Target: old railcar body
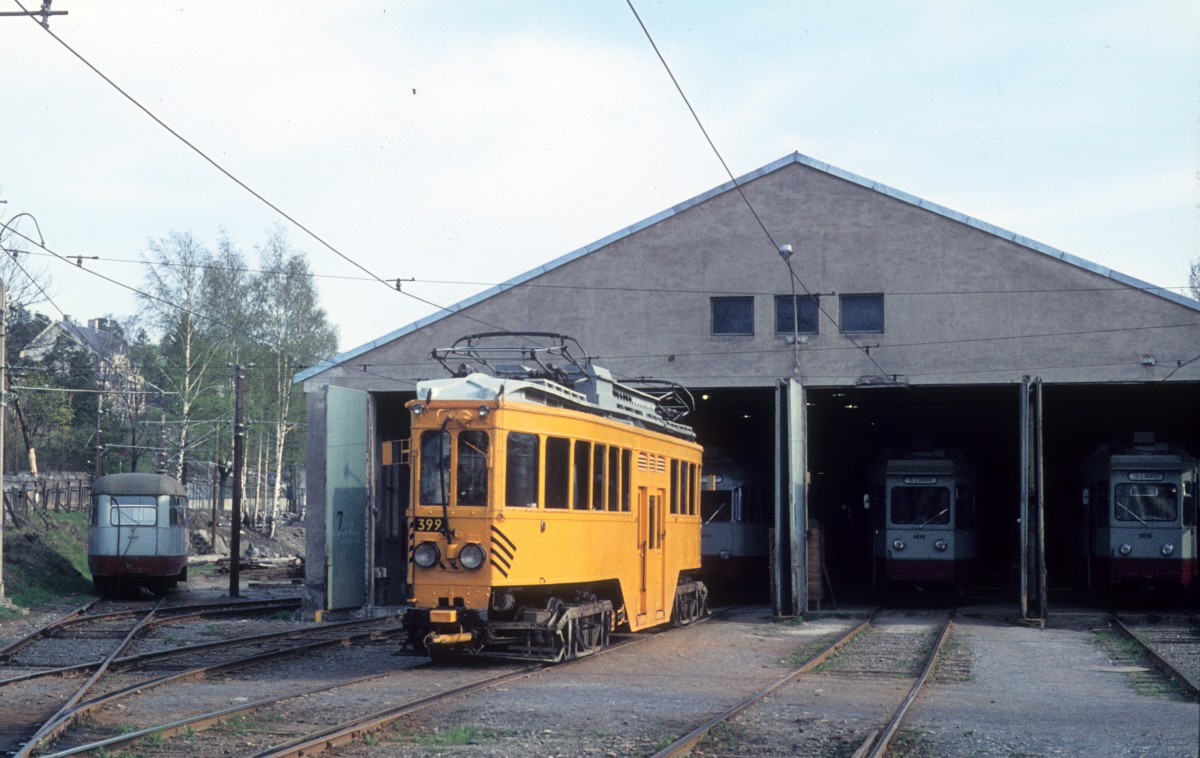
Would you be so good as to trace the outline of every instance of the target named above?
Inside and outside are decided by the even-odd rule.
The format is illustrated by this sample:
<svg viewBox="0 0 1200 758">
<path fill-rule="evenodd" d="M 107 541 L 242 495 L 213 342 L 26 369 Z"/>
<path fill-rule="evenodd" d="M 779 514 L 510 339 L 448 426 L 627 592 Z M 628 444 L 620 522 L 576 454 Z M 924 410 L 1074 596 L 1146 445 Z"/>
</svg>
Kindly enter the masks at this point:
<svg viewBox="0 0 1200 758">
<path fill-rule="evenodd" d="M 606 371 L 570 354 L 574 341 L 560 335 L 531 332 L 516 346 L 511 334 L 473 335 L 434 355 L 452 370 L 452 378 L 419 382 L 417 399 L 409 404 L 412 420 L 411 604 L 405 614 L 410 649 L 437 657 L 468 653 L 559 662 L 604 648 L 613 629 L 641 630 L 671 622 L 687 623 L 705 613 L 706 588 L 688 577 L 701 564 L 699 499 L 701 451 L 665 394 L 653 394 L 614 381 Z M 515 352 L 516 364 L 501 363 L 496 355 Z"/>
<path fill-rule="evenodd" d="M 1200 464 L 1178 446 L 1153 442 L 1147 437 L 1131 446 L 1103 446 L 1084 462 L 1083 508 L 1085 515 L 1086 554 L 1085 581 L 1089 588 L 1121 587 L 1144 588 L 1171 587 L 1195 593 L 1197 581 L 1197 483 L 1200 479 Z"/>
<path fill-rule="evenodd" d="M 179 481 L 162 474 L 122 473 L 100 477 L 92 484 L 88 539 L 88 564 L 96 591 L 103 594 L 139 586 L 161 593 L 174 588 L 179 581 L 187 581 L 188 534 L 186 489 Z"/>
<path fill-rule="evenodd" d="M 883 459 L 873 466 L 870 505 L 874 512 L 874 575 L 876 589 L 901 588 L 952 590 L 962 597 L 975 590 L 979 567 L 979 549 L 975 509 L 975 476 L 971 467 L 961 458 L 937 450 Z"/>
</svg>

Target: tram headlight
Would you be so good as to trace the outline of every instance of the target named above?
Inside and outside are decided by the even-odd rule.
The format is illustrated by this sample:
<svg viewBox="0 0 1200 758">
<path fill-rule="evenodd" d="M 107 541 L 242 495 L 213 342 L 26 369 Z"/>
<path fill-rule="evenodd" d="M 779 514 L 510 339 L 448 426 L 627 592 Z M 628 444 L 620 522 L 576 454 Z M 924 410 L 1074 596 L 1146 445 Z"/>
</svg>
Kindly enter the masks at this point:
<svg viewBox="0 0 1200 758">
<path fill-rule="evenodd" d="M 480 405 L 477 410 L 479 417 L 485 417 L 489 415 L 490 411 L 489 407 L 485 405 Z"/>
<path fill-rule="evenodd" d="M 411 411 L 414 416 L 421 416 L 425 412 L 426 408 L 422 403 L 418 402 L 412 406 Z"/>
<path fill-rule="evenodd" d="M 482 546 L 474 543 L 465 545 L 459 552 L 458 559 L 461 565 L 466 568 L 474 571 L 483 565 L 485 558 L 485 552 Z"/>
<path fill-rule="evenodd" d="M 1132 551 L 1132 547 L 1130 543 L 1126 543 L 1119 546 L 1118 551 L 1121 556 L 1128 556 Z"/>
<path fill-rule="evenodd" d="M 948 548 L 948 543 L 943 539 L 938 539 L 934 544 L 935 550 L 942 552 L 946 551 Z"/>
<path fill-rule="evenodd" d="M 904 541 L 901 539 L 895 539 L 892 544 L 893 548 L 898 551 L 904 550 L 906 546 Z"/>
<path fill-rule="evenodd" d="M 439 562 L 440 556 L 440 552 L 435 544 L 428 542 L 422 542 L 413 550 L 413 560 L 416 565 L 422 568 L 431 568 Z"/>
<path fill-rule="evenodd" d="M 1174 553 L 1175 547 L 1173 544 L 1168 543 L 1161 546 L 1161 554 L 1165 557 L 1169 557 Z"/>
</svg>

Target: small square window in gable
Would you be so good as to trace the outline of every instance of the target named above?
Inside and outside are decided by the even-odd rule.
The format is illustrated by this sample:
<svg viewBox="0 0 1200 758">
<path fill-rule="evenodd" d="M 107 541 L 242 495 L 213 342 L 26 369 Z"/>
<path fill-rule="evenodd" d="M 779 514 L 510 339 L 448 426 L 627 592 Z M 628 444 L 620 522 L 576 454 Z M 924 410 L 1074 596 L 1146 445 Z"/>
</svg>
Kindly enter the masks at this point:
<svg viewBox="0 0 1200 758">
<path fill-rule="evenodd" d="M 754 332 L 754 300 L 752 296 L 711 297 L 711 331 L 713 336 L 752 336 Z"/>
<path fill-rule="evenodd" d="M 794 330 L 800 334 L 819 334 L 819 295 L 799 295 L 794 297 L 790 295 L 776 295 L 775 300 L 775 334 L 791 334 Z M 798 314 L 794 314 L 793 303 L 798 307 Z"/>
<path fill-rule="evenodd" d="M 841 331 L 847 333 L 880 333 L 884 331 L 884 294 L 854 294 L 840 296 L 841 316 Z"/>
</svg>

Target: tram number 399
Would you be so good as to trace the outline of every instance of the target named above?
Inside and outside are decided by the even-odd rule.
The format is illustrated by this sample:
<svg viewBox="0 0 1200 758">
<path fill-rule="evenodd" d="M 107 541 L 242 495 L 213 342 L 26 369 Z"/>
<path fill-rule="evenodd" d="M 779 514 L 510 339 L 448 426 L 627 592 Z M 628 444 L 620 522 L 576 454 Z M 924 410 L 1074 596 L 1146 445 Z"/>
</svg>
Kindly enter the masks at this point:
<svg viewBox="0 0 1200 758">
<path fill-rule="evenodd" d="M 414 531 L 423 532 L 437 532 L 443 529 L 443 518 L 417 517 L 415 521 Z"/>
</svg>

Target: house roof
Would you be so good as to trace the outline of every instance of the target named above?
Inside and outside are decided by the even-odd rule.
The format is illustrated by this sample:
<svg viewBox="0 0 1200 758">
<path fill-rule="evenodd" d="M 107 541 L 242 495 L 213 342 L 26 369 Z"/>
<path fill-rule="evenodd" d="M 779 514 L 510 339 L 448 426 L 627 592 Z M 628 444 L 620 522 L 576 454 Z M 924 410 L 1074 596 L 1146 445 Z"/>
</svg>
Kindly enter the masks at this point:
<svg viewBox="0 0 1200 758">
<path fill-rule="evenodd" d="M 104 357 L 126 352 L 129 348 L 123 339 L 109 332 L 82 325 L 65 317 L 63 320 L 50 323 L 22 349 L 21 354 L 53 348 L 57 334 L 64 334 L 81 346 L 98 356 Z"/>
<path fill-rule="evenodd" d="M 951 209 L 889 186 L 844 170 L 802 154 L 795 152 L 731 181 L 727 182 L 541 265 L 432 314 L 317 364 L 293 376 L 294 382 L 302 382 L 322 372 L 418 330 L 575 260 L 740 186 L 793 164 L 803 165 L 1014 243 L 1035 252 L 1052 257 L 1068 264 L 1172 301 L 1200 312 L 1200 302 L 1163 288 L 1124 274 Z"/>
</svg>

